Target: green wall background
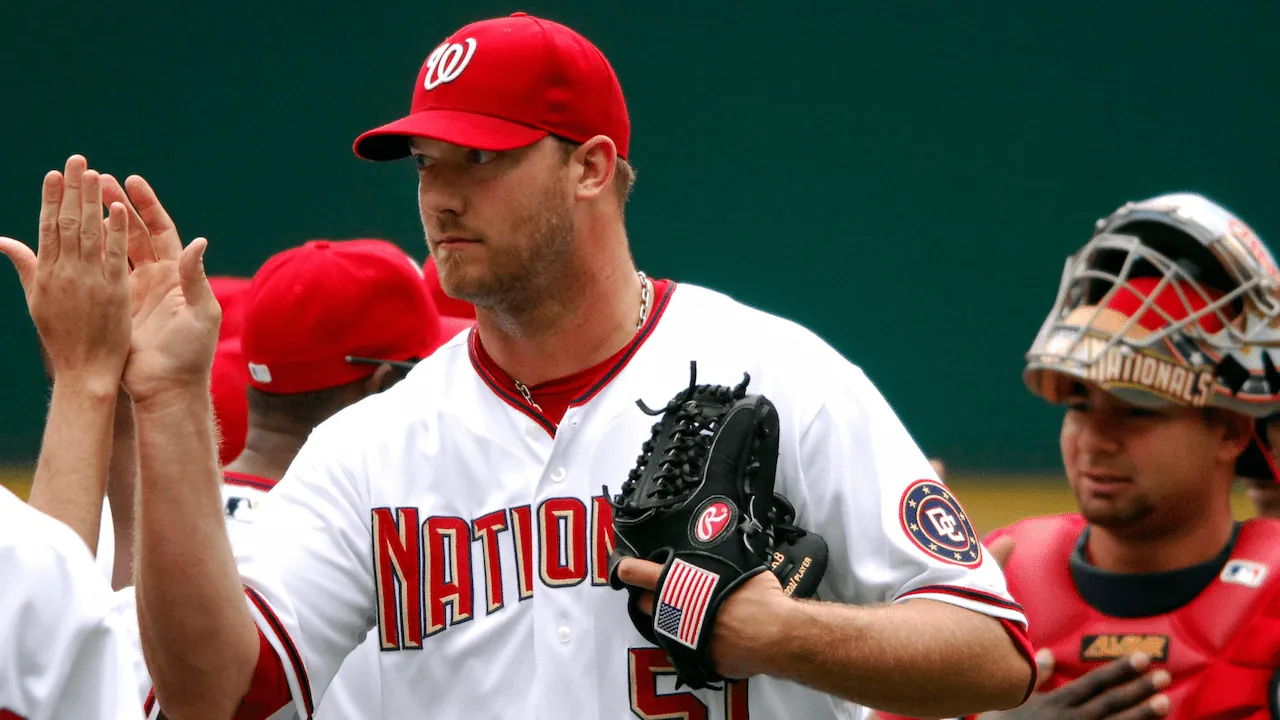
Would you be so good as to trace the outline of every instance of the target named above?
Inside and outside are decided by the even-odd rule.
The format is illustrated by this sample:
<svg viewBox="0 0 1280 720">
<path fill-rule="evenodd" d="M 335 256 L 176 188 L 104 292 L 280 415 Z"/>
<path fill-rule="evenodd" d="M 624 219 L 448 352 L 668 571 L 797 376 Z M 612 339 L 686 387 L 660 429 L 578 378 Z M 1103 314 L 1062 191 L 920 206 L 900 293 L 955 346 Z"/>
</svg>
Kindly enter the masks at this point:
<svg viewBox="0 0 1280 720">
<path fill-rule="evenodd" d="M 809 325 L 869 372 L 925 449 L 958 469 L 1016 472 L 1057 469 L 1057 411 L 1025 393 L 1019 378 L 1023 355 L 1050 304 L 1065 255 L 1087 238 L 1094 220 L 1127 200 L 1178 189 L 1201 190 L 1238 211 L 1263 238 L 1279 238 L 1280 2 L 1263 0 L 1088 3 L 992 2 L 741 3 L 579 0 L 443 3 L 181 3 L 141 0 L 126 4 L 46 0 L 5 9 L 0 20 L 0 232 L 34 241 L 40 177 L 74 151 L 86 153 L 92 166 L 120 175 L 142 173 L 155 185 L 186 238 L 210 237 L 210 272 L 248 275 L 272 253 L 314 237 L 382 236 L 423 257 L 411 167 L 363 163 L 349 152 L 356 133 L 404 113 L 421 60 L 450 31 L 470 20 L 524 10 L 566 22 L 593 39 L 611 58 L 630 101 L 638 185 L 628 217 L 639 266 L 654 274 L 707 285 Z M 0 460 L 27 462 L 36 456 L 47 395 L 16 275 L 4 269 L 0 291 Z"/>
</svg>

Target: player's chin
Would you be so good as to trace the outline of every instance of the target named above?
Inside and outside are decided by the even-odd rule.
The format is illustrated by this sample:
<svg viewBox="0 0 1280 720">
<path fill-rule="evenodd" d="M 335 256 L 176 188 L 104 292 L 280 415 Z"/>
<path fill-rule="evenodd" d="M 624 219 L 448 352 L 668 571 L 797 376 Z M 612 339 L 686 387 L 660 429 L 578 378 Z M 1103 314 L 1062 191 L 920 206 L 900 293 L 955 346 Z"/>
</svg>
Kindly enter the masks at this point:
<svg viewBox="0 0 1280 720">
<path fill-rule="evenodd" d="M 1146 504 L 1135 498 L 1122 498 L 1111 495 L 1102 497 L 1086 495 L 1077 497 L 1080 514 L 1092 525 L 1113 530 L 1136 529 L 1143 525 L 1151 515 L 1152 509 Z"/>
</svg>

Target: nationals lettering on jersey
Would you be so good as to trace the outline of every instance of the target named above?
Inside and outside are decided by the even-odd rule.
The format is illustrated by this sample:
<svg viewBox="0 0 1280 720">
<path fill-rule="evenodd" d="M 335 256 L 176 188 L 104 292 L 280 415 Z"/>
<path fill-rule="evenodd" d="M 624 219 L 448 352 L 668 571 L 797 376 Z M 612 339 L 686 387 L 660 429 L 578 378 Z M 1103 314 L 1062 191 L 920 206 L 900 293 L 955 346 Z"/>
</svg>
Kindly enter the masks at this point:
<svg viewBox="0 0 1280 720">
<path fill-rule="evenodd" d="M 605 496 L 595 496 L 586 503 L 574 497 L 547 498 L 536 510 L 527 505 L 499 509 L 474 519 L 434 516 L 421 519 L 420 508 L 374 508 L 371 519 L 379 635 L 382 650 L 422 648 L 422 639 L 472 618 L 480 607 L 486 615 L 497 612 L 513 601 L 532 598 L 535 574 L 546 587 L 568 587 L 588 581 L 594 586 L 608 585 L 607 561 L 615 546 L 612 525 L 612 508 Z M 516 593 L 508 598 L 503 577 L 504 566 L 516 575 Z M 505 555 L 499 544 L 501 533 L 511 533 L 511 542 Z M 473 556 L 478 556 L 474 566 L 483 568 L 483 574 L 473 576 Z"/>
<path fill-rule="evenodd" d="M 718 690 L 678 688 L 668 662 L 635 631 L 627 615 L 627 596 L 606 586 L 606 562 L 613 545 L 610 508 L 600 486 L 616 491 L 632 468 L 654 421 L 635 402 L 660 404 L 687 385 L 689 362 L 697 361 L 699 382 L 735 384 L 749 371 L 752 390 L 770 397 L 782 419 L 777 489 L 795 505 L 799 524 L 827 538 L 831 563 L 818 592 L 823 600 L 864 604 L 928 597 L 1000 618 L 1014 638 L 1025 644 L 1025 617 L 1007 593 L 1000 570 L 968 536 L 970 529 L 957 501 L 925 502 L 928 537 L 902 523 L 905 493 L 921 478 L 944 490 L 906 429 L 865 375 L 811 332 L 705 289 L 663 282 L 646 325 L 556 423 L 538 412 L 486 362 L 473 332 L 459 336 L 417 366 L 404 381 L 335 415 L 315 430 L 284 478 L 254 510 L 255 542 L 240 566 L 251 613 L 274 654 L 263 653 L 251 693 L 256 701 L 276 697 L 274 717 L 310 717 L 347 654 L 371 628 L 379 644 L 377 693 L 387 717 L 580 717 L 857 718 L 866 710 L 790 683 L 762 676 Z M 733 508 L 712 505 L 696 532 L 715 543 Z M 948 542 L 949 554 L 927 549 L 938 537 Z"/>
</svg>

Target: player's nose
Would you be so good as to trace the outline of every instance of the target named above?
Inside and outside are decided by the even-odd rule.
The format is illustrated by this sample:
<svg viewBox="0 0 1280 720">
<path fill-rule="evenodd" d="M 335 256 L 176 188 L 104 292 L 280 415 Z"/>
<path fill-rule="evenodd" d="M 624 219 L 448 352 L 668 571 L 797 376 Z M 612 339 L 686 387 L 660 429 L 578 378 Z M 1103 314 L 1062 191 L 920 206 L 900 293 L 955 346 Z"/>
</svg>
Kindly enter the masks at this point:
<svg viewBox="0 0 1280 720">
<path fill-rule="evenodd" d="M 1086 456 L 1099 455 L 1109 455 L 1118 452 L 1122 445 L 1120 437 L 1120 427 L 1105 413 L 1087 413 L 1080 423 L 1077 434 L 1076 440 Z"/>
<path fill-rule="evenodd" d="M 420 177 L 419 182 L 419 204 L 423 215 L 438 216 L 448 214 L 452 214 L 456 216 L 464 214 L 466 210 L 466 204 L 465 195 L 456 183 L 448 182 L 446 178 Z"/>
</svg>

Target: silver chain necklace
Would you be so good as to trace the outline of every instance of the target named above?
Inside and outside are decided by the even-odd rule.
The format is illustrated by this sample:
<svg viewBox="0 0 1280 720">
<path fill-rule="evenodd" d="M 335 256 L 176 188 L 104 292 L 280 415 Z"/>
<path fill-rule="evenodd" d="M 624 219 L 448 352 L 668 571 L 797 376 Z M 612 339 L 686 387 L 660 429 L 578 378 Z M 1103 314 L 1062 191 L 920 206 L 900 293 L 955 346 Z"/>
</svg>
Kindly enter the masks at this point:
<svg viewBox="0 0 1280 720">
<path fill-rule="evenodd" d="M 643 271 L 636 271 L 641 283 L 641 304 L 639 317 L 636 327 L 637 332 L 643 327 L 649 316 L 651 300 L 651 286 L 650 281 Z M 534 401 L 528 387 L 520 381 L 513 378 L 513 383 L 524 399 L 540 413 L 543 409 Z"/>
<path fill-rule="evenodd" d="M 647 320 L 650 310 L 651 295 L 650 282 L 643 271 L 638 271 L 637 274 L 641 282 L 642 287 L 641 294 L 641 304 L 640 313 L 636 328 L 638 332 L 643 326 Z"/>
</svg>

